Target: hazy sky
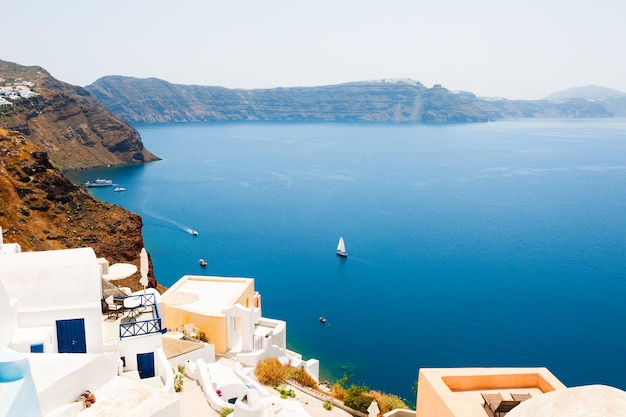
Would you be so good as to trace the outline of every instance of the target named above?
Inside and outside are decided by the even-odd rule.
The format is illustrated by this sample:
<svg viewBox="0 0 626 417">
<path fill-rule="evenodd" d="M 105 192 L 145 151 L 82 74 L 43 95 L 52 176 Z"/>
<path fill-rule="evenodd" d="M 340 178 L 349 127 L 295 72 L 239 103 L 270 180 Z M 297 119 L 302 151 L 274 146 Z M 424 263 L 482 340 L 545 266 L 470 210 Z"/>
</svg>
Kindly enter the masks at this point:
<svg viewBox="0 0 626 417">
<path fill-rule="evenodd" d="M 336 0 L 232 0 L 228 1 L 192 0 L 163 1 L 157 0 L 21 0 L 2 3 L 0 58 L 24 65 L 40 65 L 61 81 L 84 86 L 105 75 L 122 75 L 142 78 L 155 77 L 175 83 L 220 86 L 231 88 L 262 88 L 325 85 L 386 78 L 409 78 L 420 81 L 429 87 L 437 83 L 449 89 L 470 91 L 480 96 L 500 96 L 512 99 L 537 99 L 563 89 L 593 84 L 626 91 L 626 1 L 622 0 Z"/>
</svg>

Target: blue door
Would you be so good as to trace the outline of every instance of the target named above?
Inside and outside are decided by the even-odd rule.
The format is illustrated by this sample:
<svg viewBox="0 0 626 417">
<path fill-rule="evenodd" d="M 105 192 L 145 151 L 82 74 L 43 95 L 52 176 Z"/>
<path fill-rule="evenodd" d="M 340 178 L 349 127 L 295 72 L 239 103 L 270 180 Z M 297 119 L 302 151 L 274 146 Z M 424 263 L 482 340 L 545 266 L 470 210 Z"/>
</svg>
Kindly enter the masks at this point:
<svg viewBox="0 0 626 417">
<path fill-rule="evenodd" d="M 44 351 L 44 345 L 43 343 L 39 343 L 37 344 L 31 344 L 30 347 L 30 352 L 33 353 L 43 353 Z"/>
<path fill-rule="evenodd" d="M 58 347 L 58 353 L 86 353 L 86 348 L 85 329 L 84 318 L 79 319 L 61 320 L 57 320 L 56 324 Z"/>
<path fill-rule="evenodd" d="M 154 377 L 155 375 L 154 356 L 154 352 L 144 353 L 137 354 L 137 366 L 139 375 L 141 379 L 145 378 Z"/>
</svg>

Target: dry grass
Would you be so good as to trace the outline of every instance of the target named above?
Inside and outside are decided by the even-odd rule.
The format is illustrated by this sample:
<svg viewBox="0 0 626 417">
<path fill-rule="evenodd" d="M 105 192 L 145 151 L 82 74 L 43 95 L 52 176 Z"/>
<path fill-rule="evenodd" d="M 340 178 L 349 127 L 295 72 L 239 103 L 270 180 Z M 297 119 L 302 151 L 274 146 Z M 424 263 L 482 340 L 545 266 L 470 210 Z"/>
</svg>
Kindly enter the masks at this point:
<svg viewBox="0 0 626 417">
<path fill-rule="evenodd" d="M 290 372 L 290 367 L 287 366 L 280 363 L 277 358 L 269 358 L 260 362 L 259 362 L 255 370 L 255 374 L 259 382 L 265 385 L 276 386 L 284 383 L 286 380 Z"/>
<path fill-rule="evenodd" d="M 335 384 L 331 386 L 332 396 L 338 400 L 343 402 L 347 396 L 347 389 L 340 384 Z"/>
<path fill-rule="evenodd" d="M 289 378 L 294 380 L 301 385 L 307 387 L 317 389 L 317 383 L 315 379 L 304 369 L 304 366 L 299 368 L 293 368 L 292 373 Z"/>
<path fill-rule="evenodd" d="M 368 391 L 367 396 L 373 397 L 378 404 L 380 411 L 379 415 L 383 414 L 394 409 L 407 409 L 409 408 L 404 402 L 401 398 L 395 395 L 382 393 L 378 391 Z"/>
<path fill-rule="evenodd" d="M 309 387 L 321 392 L 315 380 L 303 367 L 297 368 L 288 365 L 284 365 L 276 358 L 270 358 L 259 362 L 255 370 L 255 374 L 259 382 L 265 385 L 276 387 L 285 383 L 286 380 L 291 379 L 303 386 Z M 361 388 L 356 396 L 352 390 L 347 389 L 339 382 L 331 385 L 331 396 L 340 401 L 345 403 L 347 399 L 354 401 L 364 408 L 373 400 L 377 401 L 380 411 L 379 416 L 394 409 L 407 409 L 409 408 L 401 398 L 395 395 L 382 393 L 378 391 L 369 390 L 365 387 Z"/>
<path fill-rule="evenodd" d="M 260 362 L 255 369 L 255 374 L 258 380 L 263 384 L 271 386 L 276 386 L 282 384 L 288 379 L 293 380 L 303 386 L 312 388 L 318 390 L 318 386 L 316 380 L 302 367 L 298 368 L 280 363 L 277 358 L 269 358 Z"/>
</svg>

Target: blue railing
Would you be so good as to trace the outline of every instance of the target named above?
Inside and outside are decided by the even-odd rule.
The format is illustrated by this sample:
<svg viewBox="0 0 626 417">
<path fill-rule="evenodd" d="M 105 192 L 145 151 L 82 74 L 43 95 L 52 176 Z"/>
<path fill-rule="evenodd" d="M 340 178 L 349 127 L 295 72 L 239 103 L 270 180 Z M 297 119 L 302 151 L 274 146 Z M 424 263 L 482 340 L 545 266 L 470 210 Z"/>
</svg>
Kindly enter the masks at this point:
<svg viewBox="0 0 626 417">
<path fill-rule="evenodd" d="M 120 323 L 120 339 L 136 336 L 150 334 L 161 333 L 161 321 L 160 317 L 155 319 L 146 320 L 134 322 Z"/>
<path fill-rule="evenodd" d="M 155 294 L 150 293 L 146 294 L 140 294 L 133 294 L 131 297 L 139 297 L 141 301 L 140 307 L 151 306 L 154 314 L 155 318 L 147 320 L 135 321 L 120 323 L 119 332 L 120 339 L 136 336 L 150 334 L 161 333 L 162 331 L 161 320 L 156 302 Z"/>
<path fill-rule="evenodd" d="M 151 293 L 148 293 L 144 294 L 136 294 L 131 296 L 137 297 L 138 296 L 141 300 L 141 305 L 144 306 L 148 306 L 152 305 L 152 306 L 156 305 L 156 299 L 155 294 Z"/>
</svg>

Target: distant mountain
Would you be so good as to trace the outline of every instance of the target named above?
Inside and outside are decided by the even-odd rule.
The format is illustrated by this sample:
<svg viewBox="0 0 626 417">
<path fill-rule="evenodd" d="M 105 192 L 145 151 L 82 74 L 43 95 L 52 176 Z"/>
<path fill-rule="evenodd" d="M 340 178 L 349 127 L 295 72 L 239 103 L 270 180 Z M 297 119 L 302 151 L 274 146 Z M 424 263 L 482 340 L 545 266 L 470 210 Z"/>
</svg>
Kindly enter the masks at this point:
<svg viewBox="0 0 626 417">
<path fill-rule="evenodd" d="M 519 118 L 602 118 L 620 116 L 626 116 L 626 108 L 624 112 L 617 108 L 610 108 L 605 102 L 592 101 L 581 99 L 576 99 L 560 101 L 534 100 L 479 99 L 478 106 L 489 114 L 490 119 Z"/>
<path fill-rule="evenodd" d="M 453 92 L 439 85 L 429 88 L 414 80 L 385 80 L 356 82 L 327 86 L 246 90 L 204 86 L 179 85 L 155 78 L 143 79 L 119 76 L 105 76 L 85 88 L 111 111 L 128 123 L 143 122 L 261 121 L 301 121 L 368 122 L 454 123 L 483 122 L 500 118 L 559 117 L 603 117 L 626 116 L 626 102 L 621 96 L 602 101 L 575 98 L 567 100 L 516 100 L 480 98 L 469 92 Z"/>
<path fill-rule="evenodd" d="M 54 166 L 61 170 L 111 165 L 119 165 L 139 163 L 157 160 L 157 157 L 144 148 L 137 131 L 114 115 L 85 89 L 56 80 L 44 69 L 38 66 L 24 66 L 0 60 L 0 128 L 21 133 L 48 155 Z M 24 97 L 16 95 L 17 91 L 29 91 Z"/>
<path fill-rule="evenodd" d="M 178 85 L 154 78 L 142 79 L 118 76 L 106 76 L 85 88 L 116 115 L 129 122 L 243 121 L 318 121 L 363 122 L 413 122 L 438 123 L 487 121 L 488 117 L 485 111 L 475 104 L 476 98 L 472 93 L 453 93 L 439 86 L 428 88 L 414 80 L 386 80 L 349 83 L 329 86 L 246 90 L 204 86 Z"/>
<path fill-rule="evenodd" d="M 626 93 L 606 87 L 591 85 L 588 86 L 576 87 L 556 92 L 546 97 L 545 100 L 558 101 L 576 99 L 580 99 L 596 101 L 622 97 L 626 97 Z"/>
</svg>

